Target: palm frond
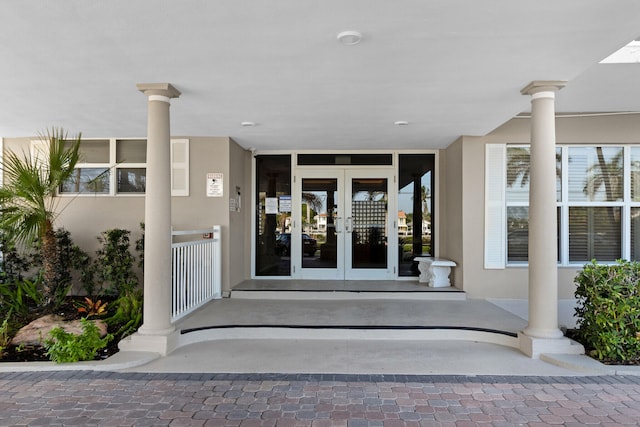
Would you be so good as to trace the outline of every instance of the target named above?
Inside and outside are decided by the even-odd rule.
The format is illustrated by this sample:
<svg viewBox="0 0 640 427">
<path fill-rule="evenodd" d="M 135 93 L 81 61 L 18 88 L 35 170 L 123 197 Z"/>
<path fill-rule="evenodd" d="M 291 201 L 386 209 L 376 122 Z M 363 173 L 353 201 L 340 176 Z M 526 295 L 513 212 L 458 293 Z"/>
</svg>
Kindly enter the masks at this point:
<svg viewBox="0 0 640 427">
<path fill-rule="evenodd" d="M 72 139 L 67 139 L 67 134 L 61 129 L 53 128 L 39 138 L 48 142 L 48 155 L 37 155 L 33 156 L 23 151 L 22 153 L 6 152 L 1 166 L 4 177 L 4 184 L 0 189 L 0 226 L 10 231 L 17 241 L 28 243 L 37 237 L 42 237 L 47 223 L 52 223 L 57 214 L 55 210 L 55 196 L 61 184 L 72 175 L 79 156 L 80 135 Z"/>
</svg>

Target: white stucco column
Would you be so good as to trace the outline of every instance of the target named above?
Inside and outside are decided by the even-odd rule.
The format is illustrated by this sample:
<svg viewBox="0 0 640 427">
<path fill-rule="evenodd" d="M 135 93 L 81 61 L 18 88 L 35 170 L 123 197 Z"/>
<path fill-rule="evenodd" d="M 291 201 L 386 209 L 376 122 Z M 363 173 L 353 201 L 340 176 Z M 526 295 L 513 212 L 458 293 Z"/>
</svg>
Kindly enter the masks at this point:
<svg viewBox="0 0 640 427">
<path fill-rule="evenodd" d="M 144 308 L 144 322 L 138 332 L 141 335 L 167 335 L 175 330 L 171 322 L 171 285 L 172 268 L 171 245 L 171 175 L 170 152 L 170 99 L 179 97 L 181 93 L 168 83 L 155 83 L 153 84 L 138 84 L 137 88 L 148 97 L 147 168 L 146 173 L 145 220 Z"/>
<path fill-rule="evenodd" d="M 547 338 L 558 338 L 564 334 L 558 329 L 557 266 L 557 234 L 555 128 L 555 92 L 564 86 L 564 82 L 545 82 L 532 82 L 523 90 L 523 94 L 531 95 L 532 112 L 531 119 L 530 174 L 529 209 L 529 323 L 524 333 L 532 337 Z"/>
<path fill-rule="evenodd" d="M 558 327 L 557 228 L 555 101 L 555 93 L 566 85 L 564 81 L 534 81 L 522 90 L 522 94 L 530 95 L 532 107 L 531 122 L 529 213 L 529 242 L 528 325 L 521 334 L 521 350 L 533 357 L 537 357 L 543 352 L 563 352 L 561 348 L 567 343 Z"/>
</svg>

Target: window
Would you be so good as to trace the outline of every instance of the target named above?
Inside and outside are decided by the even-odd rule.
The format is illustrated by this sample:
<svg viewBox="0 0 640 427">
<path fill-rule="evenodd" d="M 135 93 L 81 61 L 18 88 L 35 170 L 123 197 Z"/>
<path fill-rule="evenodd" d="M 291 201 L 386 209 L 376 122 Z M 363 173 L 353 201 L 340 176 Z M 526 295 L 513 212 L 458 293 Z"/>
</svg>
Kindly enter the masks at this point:
<svg viewBox="0 0 640 427">
<path fill-rule="evenodd" d="M 506 151 L 506 187 L 505 191 L 506 205 L 506 227 L 507 245 L 506 249 L 507 263 L 526 263 L 528 259 L 528 242 L 529 234 L 528 227 L 529 209 L 528 205 L 529 193 L 529 171 L 530 151 L 528 146 L 509 146 Z M 556 151 L 556 201 L 561 201 L 561 181 L 562 173 L 561 150 L 559 147 Z M 560 244 L 558 239 L 558 254 L 560 254 Z M 558 235 L 560 231 L 560 223 L 558 223 Z M 560 210 L 557 215 L 560 217 Z"/>
<path fill-rule="evenodd" d="M 640 260 L 640 146 L 558 146 L 556 153 L 557 162 L 556 175 L 558 226 L 558 260 L 561 265 L 583 264 L 593 259 L 603 262 L 612 262 L 620 258 Z M 508 146 L 503 157 L 505 168 L 505 199 L 506 263 L 511 265 L 528 262 L 528 240 L 529 146 Z M 487 180 L 494 173 L 487 168 Z M 491 154 L 487 149 L 487 162 Z"/>
<path fill-rule="evenodd" d="M 431 226 L 433 222 L 433 205 L 435 182 L 435 154 L 399 154 L 398 204 L 398 226 L 399 276 L 418 276 L 417 262 L 413 262 L 416 256 L 434 255 L 433 237 L 431 231 Z"/>
<path fill-rule="evenodd" d="M 291 197 L 291 155 L 261 155 L 256 157 L 256 187 L 255 202 L 257 207 L 255 215 L 256 225 L 256 245 L 255 272 L 256 276 L 289 276 L 291 272 L 291 260 L 287 248 L 283 243 L 288 236 L 278 239 L 286 230 L 287 214 L 269 212 L 266 207 L 269 200 L 278 200 L 282 197 Z"/>
<path fill-rule="evenodd" d="M 146 140 L 115 140 L 115 162 L 116 184 L 116 192 L 120 194 L 145 193 L 146 187 Z"/>
<path fill-rule="evenodd" d="M 145 139 L 97 139 L 95 140 L 82 140 L 79 152 L 79 161 L 76 166 L 74 175 L 60 187 L 60 194 L 140 195 L 146 192 L 146 149 L 147 144 Z M 189 141 L 185 139 L 171 140 L 172 180 L 172 196 L 189 196 Z M 32 141 L 32 147 L 38 148 L 40 141 Z"/>
</svg>

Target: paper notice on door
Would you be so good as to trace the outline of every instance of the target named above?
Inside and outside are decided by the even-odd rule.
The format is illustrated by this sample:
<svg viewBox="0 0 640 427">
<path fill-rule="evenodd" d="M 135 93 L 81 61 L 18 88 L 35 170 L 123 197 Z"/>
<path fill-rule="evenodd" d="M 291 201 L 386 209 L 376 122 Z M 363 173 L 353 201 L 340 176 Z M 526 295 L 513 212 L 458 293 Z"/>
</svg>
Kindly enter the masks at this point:
<svg viewBox="0 0 640 427">
<path fill-rule="evenodd" d="M 265 200 L 265 213 L 268 214 L 277 214 L 278 212 L 278 198 L 276 197 L 267 197 Z"/>
<path fill-rule="evenodd" d="M 279 201 L 279 212 L 282 213 L 286 213 L 291 212 L 292 208 L 292 202 L 290 194 L 285 196 L 280 196 Z"/>
</svg>

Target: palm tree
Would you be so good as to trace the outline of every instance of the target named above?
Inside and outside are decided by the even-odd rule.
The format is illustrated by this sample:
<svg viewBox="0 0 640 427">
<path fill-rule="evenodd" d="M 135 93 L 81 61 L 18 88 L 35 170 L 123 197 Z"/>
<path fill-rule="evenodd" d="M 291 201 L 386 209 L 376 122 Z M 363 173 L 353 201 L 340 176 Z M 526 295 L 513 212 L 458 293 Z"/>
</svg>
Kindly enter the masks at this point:
<svg viewBox="0 0 640 427">
<path fill-rule="evenodd" d="M 53 224 L 58 214 L 56 193 L 61 185 L 72 176 L 79 156 L 80 135 L 71 139 L 67 138 L 67 134 L 61 129 L 53 128 L 40 138 L 48 143 L 48 152 L 31 154 L 23 152 L 21 156 L 12 152 L 6 153 L 1 166 L 4 176 L 4 184 L 0 189 L 0 227 L 11 232 L 13 240 L 22 245 L 31 245 L 35 239 L 39 240 L 43 266 L 43 281 L 44 307 L 50 306 L 53 302 L 57 289 L 55 281 L 57 252 L 56 238 Z"/>
</svg>

